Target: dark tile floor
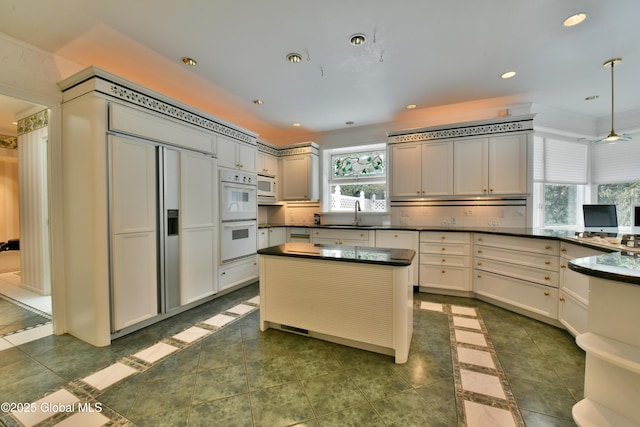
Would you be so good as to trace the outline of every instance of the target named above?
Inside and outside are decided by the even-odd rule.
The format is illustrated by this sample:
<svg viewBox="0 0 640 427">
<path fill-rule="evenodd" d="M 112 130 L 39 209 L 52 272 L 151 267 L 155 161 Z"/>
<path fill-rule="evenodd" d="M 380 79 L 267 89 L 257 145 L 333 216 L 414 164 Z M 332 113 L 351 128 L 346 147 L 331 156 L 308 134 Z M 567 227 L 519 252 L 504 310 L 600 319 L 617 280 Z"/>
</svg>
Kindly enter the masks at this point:
<svg viewBox="0 0 640 427">
<path fill-rule="evenodd" d="M 12 301 L 8 298 L 0 295 L 0 337 L 18 332 L 30 328 L 48 323 L 51 319 L 47 316 L 37 313 L 33 310 L 29 310 Z"/>
<path fill-rule="evenodd" d="M 414 335 L 408 364 L 398 365 L 389 357 L 274 330 L 259 332 L 259 314 L 257 310 L 164 359 L 145 371 L 118 382 L 97 397 L 99 402 L 139 426 L 289 426 L 459 426 L 458 420 L 448 318 L 441 313 L 417 309 L 414 313 Z M 574 426 L 570 409 L 583 395 L 584 354 L 565 331 L 476 300 L 415 293 L 416 300 L 475 307 L 479 309 L 524 420 L 527 426 Z M 33 402 L 76 379 L 85 377 L 119 360 L 258 294 L 258 285 L 252 285 L 115 341 L 109 348 L 95 348 L 70 336 L 52 336 L 0 352 L 0 378 L 2 401 Z M 0 420 L 9 424 L 6 414 Z"/>
</svg>

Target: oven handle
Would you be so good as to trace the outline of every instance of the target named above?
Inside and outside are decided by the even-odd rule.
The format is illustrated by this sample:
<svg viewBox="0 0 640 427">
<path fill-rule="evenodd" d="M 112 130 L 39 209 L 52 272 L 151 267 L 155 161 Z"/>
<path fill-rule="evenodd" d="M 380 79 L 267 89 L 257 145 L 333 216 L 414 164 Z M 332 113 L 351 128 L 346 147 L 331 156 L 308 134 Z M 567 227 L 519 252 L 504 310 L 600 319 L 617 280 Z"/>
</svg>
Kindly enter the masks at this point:
<svg viewBox="0 0 640 427">
<path fill-rule="evenodd" d="M 226 222 L 222 221 L 222 226 L 226 228 L 235 228 L 251 226 L 255 227 L 257 226 L 254 221 L 248 221 L 230 222 Z"/>
</svg>

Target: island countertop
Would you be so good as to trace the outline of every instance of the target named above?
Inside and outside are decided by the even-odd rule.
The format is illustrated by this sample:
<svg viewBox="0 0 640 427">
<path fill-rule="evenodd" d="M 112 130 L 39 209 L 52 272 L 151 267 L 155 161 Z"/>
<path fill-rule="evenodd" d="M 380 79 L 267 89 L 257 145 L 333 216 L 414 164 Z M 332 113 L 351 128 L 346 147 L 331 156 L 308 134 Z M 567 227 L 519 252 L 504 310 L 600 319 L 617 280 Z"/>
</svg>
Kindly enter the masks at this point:
<svg viewBox="0 0 640 427">
<path fill-rule="evenodd" d="M 617 252 L 600 255 L 576 259 L 569 261 L 569 268 L 574 271 L 590 276 L 633 284 L 640 285 L 640 254 L 627 252 Z"/>
<path fill-rule="evenodd" d="M 415 251 L 408 249 L 396 249 L 376 247 L 356 246 L 334 245 L 314 244 L 301 242 L 289 242 L 283 244 L 258 250 L 258 254 L 291 257 L 296 257 L 313 259 L 385 265 L 398 266 L 410 266 L 415 256 Z"/>
</svg>

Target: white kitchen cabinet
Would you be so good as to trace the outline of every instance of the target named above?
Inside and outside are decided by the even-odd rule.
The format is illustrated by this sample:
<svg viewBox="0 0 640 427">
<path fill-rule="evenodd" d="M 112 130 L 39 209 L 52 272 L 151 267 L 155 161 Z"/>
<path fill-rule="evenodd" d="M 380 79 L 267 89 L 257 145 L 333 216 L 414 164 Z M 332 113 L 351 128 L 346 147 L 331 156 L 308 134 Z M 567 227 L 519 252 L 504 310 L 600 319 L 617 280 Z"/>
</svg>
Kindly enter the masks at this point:
<svg viewBox="0 0 640 427">
<path fill-rule="evenodd" d="M 419 231 L 392 230 L 375 230 L 375 246 L 383 248 L 408 249 L 414 250 L 416 254 L 411 266 L 411 283 L 413 286 L 417 286 L 419 282 Z"/>
<path fill-rule="evenodd" d="M 241 170 L 245 172 L 257 172 L 257 150 L 256 146 L 246 143 L 240 141 L 236 141 L 223 136 L 217 136 L 217 150 L 218 166 Z"/>
<path fill-rule="evenodd" d="M 257 237 L 257 250 L 269 247 L 269 229 L 267 228 L 261 228 L 258 230 Z"/>
<path fill-rule="evenodd" d="M 279 163 L 277 157 L 269 154 L 258 151 L 257 154 L 257 173 L 266 175 L 271 176 L 277 176 L 279 172 Z"/>
<path fill-rule="evenodd" d="M 473 289 L 480 299 L 488 298 L 490 302 L 497 303 L 534 318 L 556 324 L 558 313 L 559 283 L 559 242 L 554 240 L 478 233 L 474 235 L 474 278 Z"/>
<path fill-rule="evenodd" d="M 219 292 L 247 284 L 258 280 L 259 273 L 258 268 L 258 255 L 243 258 L 243 259 L 226 264 L 221 265 L 218 271 L 219 274 L 218 281 Z"/>
<path fill-rule="evenodd" d="M 390 149 L 391 167 L 391 198 L 417 197 L 451 195 L 453 191 L 453 141 L 436 142 L 412 144 L 393 144 Z"/>
<path fill-rule="evenodd" d="M 319 188 L 318 184 L 319 180 L 319 163 L 318 156 L 314 154 L 302 154 L 282 157 L 280 161 L 281 171 L 280 181 L 281 199 L 290 201 L 315 200 L 319 200 Z"/>
<path fill-rule="evenodd" d="M 528 194 L 528 137 L 525 133 L 485 138 L 476 138 L 456 140 L 454 144 L 454 195 L 493 195 Z"/>
<path fill-rule="evenodd" d="M 471 295 L 471 269 L 469 263 L 471 249 L 471 233 L 457 232 L 430 232 L 420 232 L 420 268 L 419 275 L 420 291 L 429 291 L 454 295 L 467 296 Z"/>
<path fill-rule="evenodd" d="M 285 227 L 270 227 L 269 230 L 269 246 L 274 246 L 282 244 L 286 242 L 287 233 Z"/>
<path fill-rule="evenodd" d="M 181 160 L 181 178 L 180 182 L 181 212 L 180 231 L 181 259 L 180 304 L 184 305 L 198 300 L 213 294 L 217 291 L 217 217 L 217 196 L 216 160 L 209 156 L 191 152 L 182 152 L 180 156 Z"/>
<path fill-rule="evenodd" d="M 355 229 L 340 229 L 320 228 L 314 230 L 312 234 L 312 243 L 317 244 L 341 245 L 350 246 L 375 246 L 375 231 Z"/>
<path fill-rule="evenodd" d="M 156 177 L 155 146 L 127 138 L 109 136 L 110 160 L 111 214 L 112 268 L 113 272 L 111 289 L 112 309 L 112 330 L 119 330 L 148 319 L 158 314 L 157 260 L 157 231 L 155 215 L 157 211 L 156 192 Z"/>
<path fill-rule="evenodd" d="M 559 310 L 558 319 L 572 335 L 576 336 L 580 334 L 588 332 L 589 281 L 589 276 L 578 273 L 568 268 L 569 261 L 573 259 L 603 254 L 603 251 L 565 242 L 561 242 L 560 247 L 560 281 Z"/>
<path fill-rule="evenodd" d="M 286 242 L 296 242 L 311 243 L 311 229 L 306 227 L 286 227 Z"/>
</svg>

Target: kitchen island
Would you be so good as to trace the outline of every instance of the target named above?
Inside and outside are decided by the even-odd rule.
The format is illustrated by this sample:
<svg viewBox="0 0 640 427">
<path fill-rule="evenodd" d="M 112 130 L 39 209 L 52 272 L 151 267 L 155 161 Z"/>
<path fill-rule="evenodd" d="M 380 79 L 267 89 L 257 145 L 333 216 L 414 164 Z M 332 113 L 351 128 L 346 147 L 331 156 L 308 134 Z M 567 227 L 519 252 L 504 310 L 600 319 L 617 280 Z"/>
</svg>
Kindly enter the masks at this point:
<svg viewBox="0 0 640 427">
<path fill-rule="evenodd" d="M 269 328 L 279 329 L 383 354 L 394 356 L 396 363 L 403 363 L 407 361 L 413 329 L 413 288 L 410 281 L 410 266 L 416 252 L 408 249 L 394 249 L 352 246 L 316 245 L 308 243 L 292 242 L 259 250 L 260 258 L 260 327 L 263 332 Z"/>
<path fill-rule="evenodd" d="M 640 252 L 620 252 L 570 260 L 569 268 L 588 277 L 590 290 L 588 320 L 588 332 L 576 336 L 576 342 L 586 353 L 586 358 L 584 398 L 573 407 L 573 416 L 578 426 L 640 426 L 640 413 L 636 405 L 640 399 L 640 330 L 637 326 L 640 322 Z"/>
</svg>

